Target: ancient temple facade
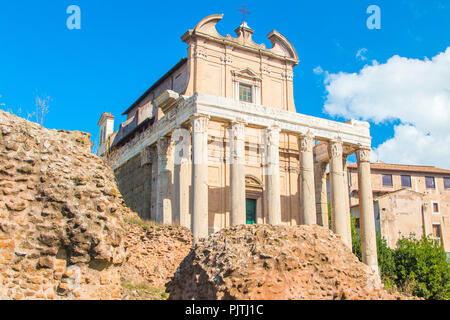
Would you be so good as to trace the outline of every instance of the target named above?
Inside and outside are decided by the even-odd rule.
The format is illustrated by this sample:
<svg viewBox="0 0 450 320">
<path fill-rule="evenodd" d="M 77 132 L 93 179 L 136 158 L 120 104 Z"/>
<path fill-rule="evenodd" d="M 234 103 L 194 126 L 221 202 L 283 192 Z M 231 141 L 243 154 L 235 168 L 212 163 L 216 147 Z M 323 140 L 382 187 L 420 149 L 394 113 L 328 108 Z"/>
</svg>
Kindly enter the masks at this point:
<svg viewBox="0 0 450 320">
<path fill-rule="evenodd" d="M 152 86 L 124 112 L 128 119 L 114 133 L 114 116 L 105 112 L 99 120 L 100 138 L 98 153 L 115 171 L 120 190 L 128 205 L 142 217 L 164 224 L 179 224 L 191 229 L 196 241 L 220 229 L 231 225 L 259 223 L 297 225 L 302 224 L 318 224 L 328 228 L 327 167 L 330 173 L 331 227 L 351 249 L 349 196 L 345 169 L 347 156 L 356 153 L 358 164 L 358 170 L 363 261 L 377 271 L 377 259 L 369 158 L 371 147 L 369 123 L 353 120 L 342 123 L 297 113 L 294 102 L 293 87 L 293 69 L 300 61 L 292 44 L 277 30 L 267 34 L 273 48 L 252 42 L 253 30 L 244 22 L 235 31 L 236 37 L 220 35 L 214 26 L 222 19 L 222 15 L 211 15 L 199 22 L 194 29 L 187 31 L 181 38 L 187 45 L 187 55 Z"/>
</svg>

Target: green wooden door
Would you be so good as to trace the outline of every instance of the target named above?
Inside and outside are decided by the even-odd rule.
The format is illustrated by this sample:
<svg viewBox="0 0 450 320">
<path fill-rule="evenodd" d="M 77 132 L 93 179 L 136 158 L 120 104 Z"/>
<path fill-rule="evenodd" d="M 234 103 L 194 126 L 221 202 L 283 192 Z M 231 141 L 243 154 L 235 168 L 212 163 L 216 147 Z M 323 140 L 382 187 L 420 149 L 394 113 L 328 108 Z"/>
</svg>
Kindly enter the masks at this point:
<svg viewBox="0 0 450 320">
<path fill-rule="evenodd" d="M 255 224 L 256 222 L 256 199 L 246 199 L 246 223 L 249 224 Z"/>
</svg>

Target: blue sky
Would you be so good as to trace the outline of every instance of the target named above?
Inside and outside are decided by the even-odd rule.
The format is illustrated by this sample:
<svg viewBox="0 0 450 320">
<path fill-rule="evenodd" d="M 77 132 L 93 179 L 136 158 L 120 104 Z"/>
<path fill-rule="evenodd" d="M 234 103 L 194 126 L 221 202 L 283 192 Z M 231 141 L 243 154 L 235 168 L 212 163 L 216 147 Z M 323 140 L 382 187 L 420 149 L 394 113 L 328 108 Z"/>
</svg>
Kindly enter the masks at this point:
<svg viewBox="0 0 450 320">
<path fill-rule="evenodd" d="M 174 64 L 187 55 L 186 46 L 179 38 L 185 31 L 192 28 L 205 16 L 223 12 L 224 18 L 217 26 L 219 33 L 233 35 L 242 18 L 238 9 L 244 1 L 206 1 L 180 2 L 74 0 L 68 1 L 36 1 L 1 1 L 0 9 L 0 101 L 16 113 L 21 109 L 23 117 L 34 108 L 36 94 L 51 96 L 50 110 L 43 123 L 46 127 L 90 132 L 96 141 L 98 133 L 97 122 L 101 113 L 107 110 L 116 116 L 116 127 L 123 119 L 121 113 Z M 250 12 L 247 22 L 255 31 L 253 40 L 271 47 L 266 35 L 273 29 L 280 31 L 292 42 L 302 62 L 294 69 L 294 87 L 297 112 L 342 121 L 349 112 L 323 112 L 328 96 L 337 94 L 326 88 L 327 75 L 359 73 L 365 66 L 375 63 L 386 64 L 390 58 L 396 55 L 410 59 L 430 59 L 445 51 L 450 44 L 450 7 L 447 0 L 403 0 L 287 1 L 249 1 L 244 2 Z M 375 124 L 371 116 L 359 111 L 350 114 L 361 119 L 366 118 L 372 122 L 373 148 L 377 147 L 396 136 L 395 126 L 406 121 L 401 115 L 386 116 Z M 82 30 L 68 30 L 66 26 L 66 9 L 73 3 L 81 8 Z M 366 25 L 368 5 L 377 4 L 381 9 L 381 30 L 369 30 Z M 450 167 L 450 162 L 427 163 Z M 426 157 L 414 161 L 427 162 Z M 404 161 L 401 157 L 392 161 Z M 445 95 L 448 86 L 442 89 Z"/>
</svg>

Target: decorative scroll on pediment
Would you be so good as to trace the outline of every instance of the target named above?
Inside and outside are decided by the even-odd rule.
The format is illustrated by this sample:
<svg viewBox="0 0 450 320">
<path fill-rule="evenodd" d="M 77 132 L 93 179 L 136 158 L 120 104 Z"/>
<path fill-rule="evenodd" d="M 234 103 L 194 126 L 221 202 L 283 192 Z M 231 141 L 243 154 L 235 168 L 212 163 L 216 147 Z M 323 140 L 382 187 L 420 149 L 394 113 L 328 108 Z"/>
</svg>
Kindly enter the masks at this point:
<svg viewBox="0 0 450 320">
<path fill-rule="evenodd" d="M 189 30 L 182 36 L 182 40 L 187 42 L 194 35 L 202 36 L 203 38 L 212 39 L 234 46 L 238 45 L 249 47 L 272 56 L 283 57 L 289 59 L 296 64 L 299 62 L 298 56 L 293 46 L 286 37 L 276 30 L 271 31 L 267 36 L 272 44 L 272 48 L 268 49 L 264 44 L 257 44 L 252 39 L 253 30 L 244 22 L 235 30 L 237 37 L 232 37 L 228 33 L 226 37 L 221 36 L 216 29 L 216 24 L 223 18 L 223 14 L 214 14 L 216 15 L 211 15 L 201 20 L 193 30 Z"/>
</svg>

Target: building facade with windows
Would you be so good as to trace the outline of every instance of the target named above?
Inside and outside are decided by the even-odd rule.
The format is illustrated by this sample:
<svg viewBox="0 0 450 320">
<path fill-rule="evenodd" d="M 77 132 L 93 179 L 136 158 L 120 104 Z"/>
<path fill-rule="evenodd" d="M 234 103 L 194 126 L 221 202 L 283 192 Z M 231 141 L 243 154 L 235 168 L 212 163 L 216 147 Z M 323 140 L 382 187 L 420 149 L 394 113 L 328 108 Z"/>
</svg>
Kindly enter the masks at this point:
<svg viewBox="0 0 450 320">
<path fill-rule="evenodd" d="M 450 255 L 450 170 L 442 169 L 429 166 L 420 166 L 379 163 L 371 163 L 371 181 L 373 190 L 375 222 L 377 231 L 386 239 L 391 248 L 395 248 L 398 239 L 402 236 L 407 236 L 412 233 L 418 236 L 425 234 L 442 241 L 445 250 Z M 357 164 L 348 164 L 349 193 L 352 214 L 356 216 L 359 222 L 359 210 Z"/>
<path fill-rule="evenodd" d="M 280 33 L 274 30 L 267 34 L 273 48 L 252 41 L 253 30 L 244 21 L 235 31 L 236 37 L 220 35 L 214 26 L 222 19 L 222 15 L 212 15 L 201 20 L 194 29 L 188 30 L 181 38 L 187 45 L 187 58 L 183 59 L 154 84 L 124 112 L 128 119 L 119 125 L 119 131 L 113 132 L 114 118 L 105 112 L 98 123 L 101 134 L 98 154 L 114 169 L 120 190 L 127 204 L 143 218 L 166 224 L 178 224 L 192 229 L 195 241 L 227 226 L 250 223 L 287 224 L 318 224 L 328 227 L 328 214 L 326 184 L 326 167 L 330 165 L 331 181 L 332 228 L 350 248 L 351 244 L 348 197 L 344 172 L 347 155 L 356 153 L 359 165 L 359 180 L 363 221 L 361 225 L 363 238 L 363 261 L 377 271 L 376 244 L 369 162 L 371 142 L 369 123 L 353 120 L 343 123 L 296 113 L 293 91 L 293 69 L 300 61 L 292 44 Z"/>
</svg>

